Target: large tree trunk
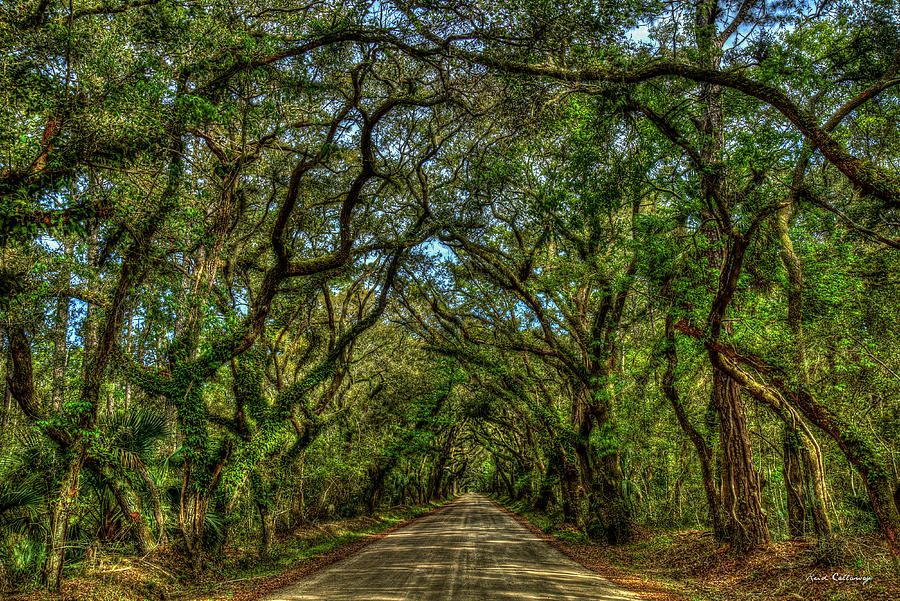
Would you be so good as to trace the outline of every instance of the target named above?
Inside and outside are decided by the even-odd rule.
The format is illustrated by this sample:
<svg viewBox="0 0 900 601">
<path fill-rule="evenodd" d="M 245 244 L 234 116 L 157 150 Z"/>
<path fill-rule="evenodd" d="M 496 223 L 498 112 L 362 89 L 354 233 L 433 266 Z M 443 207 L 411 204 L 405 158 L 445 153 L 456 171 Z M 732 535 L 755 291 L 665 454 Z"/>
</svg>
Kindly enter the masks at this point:
<svg viewBox="0 0 900 601">
<path fill-rule="evenodd" d="M 435 499 L 440 493 L 441 486 L 443 481 L 444 472 L 447 456 L 449 452 L 449 449 L 446 450 L 438 456 L 438 460 L 429 478 L 429 483 L 427 497 L 427 501 L 429 502 Z"/>
<path fill-rule="evenodd" d="M 803 298 L 802 294 L 803 278 L 802 266 L 789 234 L 789 226 L 792 207 L 796 199 L 796 192 L 792 191 L 786 204 L 776 213 L 776 229 L 781 249 L 782 263 L 788 275 L 787 295 L 788 299 L 788 326 L 791 334 L 792 354 L 803 386 L 809 386 L 809 380 L 805 339 L 802 324 Z M 820 447 L 810 432 L 801 432 L 792 424 L 786 424 L 785 437 L 791 436 L 791 469 L 796 462 L 798 454 L 802 467 L 797 474 L 803 479 L 801 502 L 805 505 L 803 515 L 809 514 L 812 518 L 813 529 L 818 538 L 828 538 L 833 532 L 826 508 L 827 493 Z M 805 147 L 794 169 L 793 182 L 795 191 L 801 187 L 810 153 Z M 798 527 L 791 525 L 791 507 L 789 503 L 789 530 L 792 536 L 801 536 L 805 521 L 801 526 L 797 535 Z M 793 490 L 788 490 L 788 501 L 796 503 Z M 786 478 L 786 487 L 797 486 L 793 480 L 789 483 Z M 793 507 L 794 512 L 799 516 L 798 507 Z"/>
<path fill-rule="evenodd" d="M 374 514 L 377 498 L 389 470 L 387 466 L 383 465 L 369 469 L 369 484 L 364 495 L 368 515 Z M 393 461 L 390 466 L 393 467 Z"/>
<path fill-rule="evenodd" d="M 603 539 L 611 544 L 627 542 L 631 537 L 631 514 L 623 489 L 623 475 L 616 441 L 611 439 L 613 430 L 607 402 L 594 400 L 611 394 L 610 390 L 596 391 L 581 385 L 576 399 L 573 414 L 573 426 L 576 431 L 575 448 L 580 474 L 579 499 L 584 505 L 585 520 L 584 528 L 593 537 Z M 604 433 L 603 440 L 610 439 L 602 448 L 596 449 L 590 444 L 591 432 L 595 428 Z M 606 381 L 601 373 L 596 373 L 595 380 Z"/>
<path fill-rule="evenodd" d="M 738 383 L 717 368 L 714 373 L 713 392 L 719 419 L 721 450 L 723 458 L 722 465 L 721 501 L 726 530 L 731 548 L 742 553 L 753 547 L 763 545 L 770 541 L 766 518 L 761 502 L 759 482 L 753 461 L 751 444 Z"/>
<path fill-rule="evenodd" d="M 827 538 L 833 535 L 833 528 L 827 510 L 826 501 L 828 497 L 824 473 L 824 465 L 820 448 L 816 440 L 812 438 L 810 433 L 809 438 L 802 438 L 801 455 L 804 466 L 804 490 L 807 512 L 812 519 L 813 531 L 819 539 Z"/>
<path fill-rule="evenodd" d="M 742 355 L 731 349 L 726 349 L 718 342 L 707 338 L 704 333 L 687 326 L 679 326 L 679 330 L 704 341 L 714 363 L 737 380 L 757 399 L 767 404 L 778 412 L 787 412 L 789 407 L 796 408 L 811 422 L 824 431 L 835 440 L 851 464 L 860 472 L 873 506 L 874 513 L 892 554 L 900 556 L 900 512 L 894 497 L 896 484 L 882 457 L 871 443 L 859 435 L 858 431 L 829 408 L 821 403 L 802 385 L 788 384 L 782 372 L 759 357 Z M 769 378 L 771 384 L 761 384 L 739 367 L 738 362 L 749 365 Z"/>
<path fill-rule="evenodd" d="M 85 449 L 81 445 L 78 450 L 66 457 L 64 470 L 57 489 L 57 497 L 53 502 L 51 506 L 49 530 L 48 536 L 47 555 L 42 576 L 42 585 L 51 590 L 58 590 L 61 584 L 62 572 L 65 561 L 65 553 L 71 516 L 77 502 L 78 494 L 79 480 L 85 457 Z"/>
<path fill-rule="evenodd" d="M 721 86 L 706 83 L 701 86 L 702 107 L 699 125 L 702 135 L 700 150 L 700 192 L 708 207 L 706 212 L 711 224 L 706 229 L 707 236 L 714 244 L 707 253 L 711 266 L 719 270 L 718 284 L 708 319 L 711 338 L 717 339 L 724 328 L 726 312 L 732 301 L 749 237 L 744 237 L 735 231 L 729 205 L 729 191 L 726 185 L 723 159 L 724 147 L 724 123 Z M 769 534 L 760 499 L 759 483 L 753 462 L 750 438 L 744 413 L 740 385 L 715 366 L 713 361 L 713 382 L 712 399 L 719 422 L 721 465 L 721 507 L 725 529 L 732 549 L 740 552 L 769 541 Z M 697 4 L 695 15 L 695 32 L 698 51 L 711 68 L 718 69 L 721 62 L 723 40 L 717 39 L 717 24 L 720 8 L 717 0 Z"/>
<path fill-rule="evenodd" d="M 196 573 L 201 571 L 204 553 L 203 544 L 204 540 L 206 516 L 209 502 L 208 498 L 195 490 L 195 484 L 190 477 L 191 471 L 191 462 L 186 462 L 183 473 L 182 484 L 179 501 L 179 519 L 178 519 L 180 539 L 190 563 L 192 570 Z"/>
<path fill-rule="evenodd" d="M 792 537 L 802 537 L 806 532 L 807 521 L 811 521 L 814 534 L 820 539 L 832 536 L 832 528 L 826 507 L 827 493 L 825 487 L 824 470 L 820 447 L 797 411 L 786 406 L 783 411 L 775 411 L 784 421 L 784 469 L 788 500 L 788 522 L 789 532 Z"/>
<path fill-rule="evenodd" d="M 578 503 L 576 497 L 577 480 L 578 476 L 577 468 L 567 459 L 564 448 L 560 447 L 557 451 L 557 456 L 550 460 L 557 462 L 558 467 L 561 503 L 563 514 L 563 518 L 566 523 L 573 524 L 577 524 L 577 511 Z"/>
<path fill-rule="evenodd" d="M 266 558 L 270 556 L 274 543 L 274 534 L 275 530 L 274 517 L 271 511 L 268 503 L 262 503 L 256 502 L 261 524 L 261 532 L 259 548 L 259 556 Z"/>
<path fill-rule="evenodd" d="M 802 470 L 802 461 L 800 449 L 801 445 L 797 432 L 787 424 L 784 424 L 782 429 L 783 445 L 783 474 L 786 492 L 787 523 L 789 536 L 794 539 L 804 537 L 806 521 L 806 508 L 804 500 L 804 486 Z"/>
<path fill-rule="evenodd" d="M 604 538 L 609 544 L 620 544 L 630 541 L 632 535 L 631 510 L 626 497 L 623 484 L 624 480 L 617 444 L 615 440 L 610 446 L 594 450 L 592 458 L 596 461 L 597 467 L 592 479 L 591 510 L 593 515 L 597 516 L 602 525 Z M 607 406 L 603 404 L 595 409 L 594 416 L 599 430 L 605 437 L 612 424 Z"/>
<path fill-rule="evenodd" d="M 258 550 L 260 557 L 269 557 L 274 543 L 274 516 L 271 510 L 273 502 L 271 485 L 261 473 L 252 473 L 250 479 L 250 488 L 254 503 L 257 509 L 261 524 L 259 546 Z"/>
<path fill-rule="evenodd" d="M 495 469 L 506 490 L 506 496 L 510 499 L 514 499 L 515 495 L 514 487 L 512 482 L 505 472 L 499 460 L 495 456 Z"/>
<path fill-rule="evenodd" d="M 618 453 L 611 453 L 604 456 L 600 459 L 601 469 L 595 478 L 592 499 L 592 512 L 597 515 L 603 527 L 604 538 L 610 544 L 620 544 L 630 541 L 632 536 L 631 511 L 624 494 L 623 485 L 624 480 Z"/>
<path fill-rule="evenodd" d="M 590 499 L 594 478 L 594 471 L 591 462 L 590 452 L 586 442 L 588 436 L 584 434 L 578 434 L 574 444 L 575 456 L 577 460 L 577 477 L 574 488 L 574 510 L 576 519 L 575 523 L 579 530 L 586 532 L 596 519 L 591 512 L 592 508 Z"/>
<path fill-rule="evenodd" d="M 537 511 L 547 512 L 553 496 L 553 487 L 552 485 L 554 477 L 558 480 L 559 475 L 555 468 L 555 462 L 548 460 L 535 500 L 534 507 Z"/>
</svg>

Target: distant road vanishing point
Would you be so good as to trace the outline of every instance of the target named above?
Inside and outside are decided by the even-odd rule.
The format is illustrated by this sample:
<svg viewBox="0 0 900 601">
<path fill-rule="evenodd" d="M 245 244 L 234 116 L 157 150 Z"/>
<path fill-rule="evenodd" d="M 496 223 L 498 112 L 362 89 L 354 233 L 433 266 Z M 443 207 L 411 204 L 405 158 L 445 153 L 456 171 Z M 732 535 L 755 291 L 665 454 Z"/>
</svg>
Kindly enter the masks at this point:
<svg viewBox="0 0 900 601">
<path fill-rule="evenodd" d="M 640 599 L 637 595 L 621 590 L 607 580 L 572 561 L 536 537 L 510 516 L 496 508 L 486 497 L 469 492 L 434 514 L 428 515 L 366 547 L 359 552 L 266 597 L 266 601 L 612 601 Z"/>
</svg>

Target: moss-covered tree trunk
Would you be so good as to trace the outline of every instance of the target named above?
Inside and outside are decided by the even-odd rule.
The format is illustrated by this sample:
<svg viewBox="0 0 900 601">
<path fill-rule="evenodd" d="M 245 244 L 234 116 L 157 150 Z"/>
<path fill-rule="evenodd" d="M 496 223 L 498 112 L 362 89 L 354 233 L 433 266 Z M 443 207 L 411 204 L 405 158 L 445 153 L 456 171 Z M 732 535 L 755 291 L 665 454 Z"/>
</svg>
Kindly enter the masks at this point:
<svg viewBox="0 0 900 601">
<path fill-rule="evenodd" d="M 804 485 L 802 471 L 802 461 L 799 442 L 795 430 L 785 423 L 782 428 L 782 451 L 783 455 L 782 472 L 785 484 L 788 534 L 792 538 L 800 538 L 805 534 L 806 514 L 806 507 L 804 501 Z"/>
<path fill-rule="evenodd" d="M 85 451 L 82 444 L 77 449 L 70 451 L 64 459 L 64 467 L 56 491 L 56 497 L 51 504 L 49 529 L 48 534 L 47 555 L 42 574 L 42 585 L 51 590 L 58 590 L 60 586 L 65 559 L 70 521 L 78 500 L 79 481 L 85 458 Z"/>
<path fill-rule="evenodd" d="M 824 467 L 820 447 L 811 432 L 802 432 L 795 422 L 803 419 L 798 416 L 791 422 L 785 422 L 785 473 L 792 472 L 791 480 L 785 479 L 788 495 L 789 531 L 792 536 L 803 536 L 806 520 L 798 524 L 797 521 L 810 516 L 814 532 L 818 538 L 826 538 L 832 535 L 832 527 L 826 510 L 827 490 L 824 478 Z M 788 301 L 787 321 L 791 339 L 791 351 L 799 377 L 804 386 L 809 386 L 808 359 L 802 321 L 803 315 L 803 273 L 801 260 L 795 250 L 789 231 L 792 210 L 804 181 L 808 161 L 812 154 L 811 148 L 805 145 L 794 169 L 791 191 L 784 206 L 777 211 L 775 221 L 777 237 L 781 248 L 781 260 L 788 277 L 786 289 Z M 797 487 L 803 492 L 798 501 L 796 494 Z"/>
<path fill-rule="evenodd" d="M 270 556 L 274 544 L 275 532 L 274 514 L 272 510 L 274 503 L 274 495 L 275 491 L 271 481 L 262 474 L 255 472 L 250 476 L 250 488 L 253 502 L 257 510 L 260 521 L 260 532 L 258 552 L 261 557 L 265 558 Z"/>
<path fill-rule="evenodd" d="M 603 539 L 610 544 L 620 544 L 630 541 L 632 536 L 632 520 L 631 509 L 624 491 L 624 475 L 622 470 L 618 442 L 615 437 L 615 430 L 607 404 L 602 401 L 595 406 L 593 413 L 599 432 L 600 446 L 592 449 L 591 458 L 595 465 L 590 474 L 590 488 L 589 507 L 592 518 L 598 519 Z M 604 390 L 597 394 L 608 399 L 609 390 Z"/>
<path fill-rule="evenodd" d="M 890 550 L 895 555 L 900 555 L 900 515 L 895 497 L 897 483 L 877 449 L 856 428 L 814 397 L 812 393 L 800 384 L 789 384 L 781 370 L 757 356 L 737 352 L 708 337 L 702 332 L 681 323 L 678 329 L 705 342 L 714 364 L 740 383 L 752 395 L 782 414 L 790 411 L 786 404 L 799 411 L 813 424 L 820 428 L 835 440 L 849 461 L 861 474 L 873 507 L 873 511 Z M 769 382 L 759 382 L 739 364 L 746 364 L 767 378 Z"/>
<path fill-rule="evenodd" d="M 804 490 L 807 512 L 811 519 L 814 533 L 820 539 L 829 537 L 833 535 L 833 528 L 827 511 L 826 500 L 828 496 L 825 479 L 824 466 L 821 449 L 816 440 L 810 437 L 806 438 L 800 438 L 805 441 L 801 447 L 801 456 L 804 466 Z"/>
<path fill-rule="evenodd" d="M 578 469 L 575 464 L 570 461 L 563 455 L 561 459 L 562 468 L 561 472 L 560 481 L 563 517 L 566 523 L 578 525 L 578 515 L 579 501 L 577 496 L 578 482 Z"/>
</svg>

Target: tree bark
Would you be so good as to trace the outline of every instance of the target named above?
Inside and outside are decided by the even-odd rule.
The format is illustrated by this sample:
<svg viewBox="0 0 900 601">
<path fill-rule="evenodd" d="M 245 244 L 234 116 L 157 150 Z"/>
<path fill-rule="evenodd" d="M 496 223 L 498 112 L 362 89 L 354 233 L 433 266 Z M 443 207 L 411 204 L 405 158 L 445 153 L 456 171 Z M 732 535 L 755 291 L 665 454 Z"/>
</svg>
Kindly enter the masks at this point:
<svg viewBox="0 0 900 601">
<path fill-rule="evenodd" d="M 576 491 L 578 486 L 578 472 L 577 467 L 568 460 L 561 451 L 561 472 L 560 483 L 562 495 L 562 506 L 564 521 L 577 526 L 579 519 L 579 515 L 578 508 L 579 504 Z"/>
<path fill-rule="evenodd" d="M 206 496 L 191 490 L 191 483 L 189 479 L 189 471 L 186 470 L 182 484 L 179 506 L 179 529 L 181 541 L 188 556 L 192 570 L 197 574 L 201 570 L 204 556 L 203 547 L 206 517 L 209 500 Z"/>
<path fill-rule="evenodd" d="M 804 489 L 807 511 L 812 520 L 813 531 L 819 539 L 827 538 L 833 535 L 833 528 L 827 510 L 826 502 L 828 498 L 824 473 L 824 465 L 820 448 L 816 440 L 808 433 L 809 437 L 801 436 L 801 456 L 804 466 Z"/>
<path fill-rule="evenodd" d="M 802 471 L 802 462 L 800 449 L 801 445 L 797 432 L 785 423 L 782 428 L 783 446 L 783 474 L 786 492 L 787 523 L 789 536 L 795 539 L 803 537 L 805 533 L 806 517 L 806 507 L 804 501 L 804 487 Z"/>
<path fill-rule="evenodd" d="M 805 146 L 793 172 L 792 190 L 784 207 L 780 208 L 776 215 L 776 229 L 781 249 L 782 263 L 788 275 L 788 325 L 791 337 L 792 354 L 803 386 L 809 386 L 809 378 L 805 339 L 802 324 L 803 300 L 803 278 L 802 265 L 789 234 L 791 211 L 799 189 L 802 184 L 810 152 Z M 827 512 L 827 490 L 824 478 L 824 466 L 820 447 L 811 432 L 802 432 L 792 423 L 786 422 L 785 428 L 786 446 L 790 437 L 790 444 L 784 448 L 796 451 L 790 458 L 792 470 L 800 458 L 799 475 L 803 481 L 799 485 L 803 493 L 799 500 L 804 506 L 803 516 L 808 513 L 811 518 L 814 532 L 818 538 L 826 538 L 832 535 L 832 528 Z M 791 526 L 791 502 L 796 503 L 795 491 L 788 490 L 789 530 L 792 536 L 802 536 L 806 522 L 799 528 Z M 798 485 L 793 480 L 789 483 L 786 477 L 786 485 L 790 488 Z M 799 508 L 793 507 L 794 512 L 799 516 Z M 786 471 L 788 458 L 786 454 Z"/>
<path fill-rule="evenodd" d="M 618 453 L 603 456 L 600 460 L 602 468 L 599 475 L 595 480 L 592 500 L 595 504 L 592 510 L 598 516 L 603 527 L 604 539 L 610 544 L 620 544 L 630 541 L 632 536 L 631 509 L 624 494 L 623 485 L 624 479 Z"/>
<path fill-rule="evenodd" d="M 631 511 L 623 489 L 624 476 L 621 467 L 620 456 L 615 440 L 610 443 L 592 451 L 589 456 L 590 462 L 596 462 L 596 467 L 589 462 L 586 467 L 590 493 L 588 506 L 591 516 L 596 518 L 601 526 L 603 539 L 610 544 L 620 544 L 630 541 L 632 534 Z M 593 416 L 601 433 L 601 441 L 610 436 L 612 423 L 606 403 L 602 403 L 593 410 Z"/>
<path fill-rule="evenodd" d="M 554 461 L 548 461 L 536 496 L 534 505 L 535 509 L 542 512 L 547 512 L 553 497 L 553 489 L 552 482 L 554 478 L 559 479 L 559 475 L 555 469 Z"/>
<path fill-rule="evenodd" d="M 770 541 L 765 512 L 762 508 L 759 483 L 753 461 L 751 445 L 738 383 L 722 371 L 716 370 L 714 374 L 714 394 L 719 421 L 722 460 L 722 483 L 721 500 L 726 530 L 731 547 L 738 552 L 744 552 L 754 547 L 766 544 Z"/>
<path fill-rule="evenodd" d="M 274 543 L 274 532 L 275 528 L 274 521 L 274 517 L 272 514 L 268 503 L 262 503 L 258 502 L 256 503 L 261 523 L 261 531 L 259 553 L 261 557 L 266 558 L 270 556 Z"/>
<path fill-rule="evenodd" d="M 724 123 L 721 84 L 706 81 L 701 87 L 702 108 L 699 126 L 702 136 L 699 156 L 700 166 L 700 192 L 707 205 L 706 213 L 713 225 L 706 227 L 707 238 L 716 243 L 707 254 L 711 265 L 719 270 L 718 286 L 709 312 L 708 323 L 711 338 L 716 339 L 727 326 L 725 316 L 736 290 L 738 278 L 749 239 L 734 231 L 724 176 L 723 154 L 724 150 Z M 721 463 L 721 507 L 724 525 L 731 548 L 738 552 L 744 552 L 755 546 L 769 542 L 769 534 L 760 498 L 758 480 L 753 462 L 751 442 L 742 403 L 740 385 L 713 363 L 713 381 L 712 398 L 719 424 Z M 717 70 L 722 62 L 721 41 L 717 34 L 717 19 L 720 9 L 718 0 L 707 0 L 696 5 L 695 32 L 697 48 L 711 70 Z"/>
<path fill-rule="evenodd" d="M 439 494 L 443 480 L 445 466 L 447 457 L 449 453 L 449 449 L 444 449 L 444 452 L 442 452 L 438 455 L 437 462 L 430 475 L 427 497 L 427 501 L 433 501 Z"/>
<path fill-rule="evenodd" d="M 83 445 L 79 445 L 78 449 L 68 455 L 65 460 L 65 467 L 57 489 L 57 497 L 53 502 L 51 506 L 49 531 L 48 535 L 47 556 L 42 575 L 42 584 L 50 590 L 58 590 L 61 582 L 70 522 L 78 497 L 79 479 L 86 455 Z"/>
<path fill-rule="evenodd" d="M 274 517 L 271 510 L 272 498 L 271 483 L 267 481 L 264 475 L 258 472 L 254 472 L 250 478 L 251 492 L 260 520 L 260 535 L 258 552 L 260 557 L 266 558 L 270 556 L 274 541 Z"/>
<path fill-rule="evenodd" d="M 787 412 L 786 406 L 796 408 L 812 423 L 824 431 L 835 440 L 851 464 L 858 470 L 864 481 L 877 521 L 892 554 L 900 556 L 900 511 L 894 498 L 896 483 L 880 455 L 870 442 L 859 434 L 858 430 L 816 399 L 803 385 L 788 384 L 782 372 L 759 357 L 736 352 L 709 338 L 702 332 L 685 324 L 679 323 L 677 329 L 696 338 L 703 340 L 715 364 L 741 383 L 750 394 L 779 412 Z M 746 364 L 767 377 L 771 384 L 759 383 L 737 364 Z"/>
</svg>

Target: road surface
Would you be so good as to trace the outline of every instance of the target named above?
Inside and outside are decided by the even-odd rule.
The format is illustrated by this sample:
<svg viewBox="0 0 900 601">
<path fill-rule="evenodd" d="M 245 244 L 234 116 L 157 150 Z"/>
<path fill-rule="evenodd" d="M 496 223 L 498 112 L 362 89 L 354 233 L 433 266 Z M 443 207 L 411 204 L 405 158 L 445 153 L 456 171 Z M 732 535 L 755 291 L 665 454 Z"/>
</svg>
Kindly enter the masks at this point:
<svg viewBox="0 0 900 601">
<path fill-rule="evenodd" d="M 438 512 L 428 515 L 364 548 L 359 552 L 266 597 L 266 601 L 472 601 L 632 601 L 639 599 L 572 561 L 539 539 L 510 516 L 498 509 L 485 497 L 471 493 L 462 496 Z"/>
</svg>

